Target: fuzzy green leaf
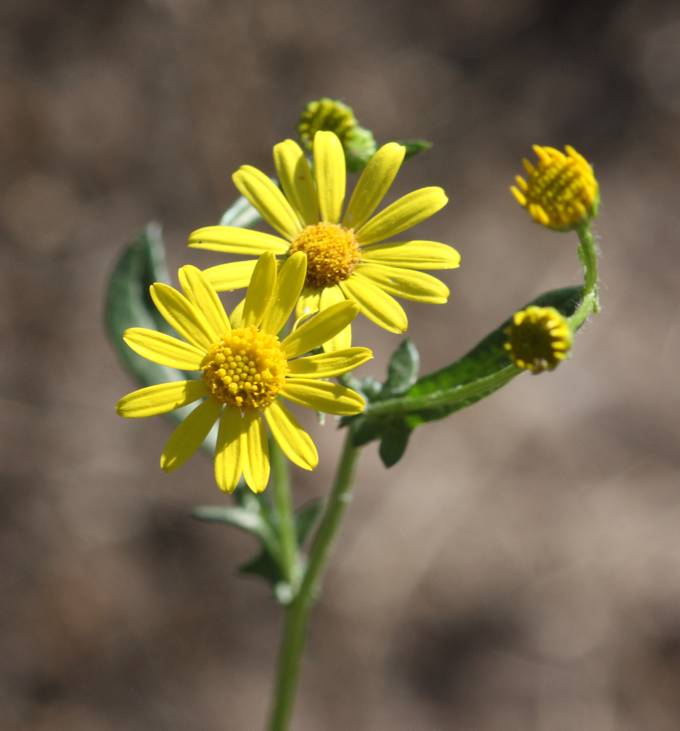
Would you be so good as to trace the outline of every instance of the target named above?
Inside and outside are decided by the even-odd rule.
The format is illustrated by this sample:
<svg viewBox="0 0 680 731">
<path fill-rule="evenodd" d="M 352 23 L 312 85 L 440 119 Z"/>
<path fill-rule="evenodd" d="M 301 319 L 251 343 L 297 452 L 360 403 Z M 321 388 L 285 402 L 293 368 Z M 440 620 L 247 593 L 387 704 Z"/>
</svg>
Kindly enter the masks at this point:
<svg viewBox="0 0 680 731">
<path fill-rule="evenodd" d="M 407 338 L 400 344 L 391 357 L 388 367 L 388 376 L 381 392 L 381 398 L 402 394 L 410 388 L 417 380 L 420 363 L 419 354 L 416 347 L 411 340 Z"/>
<path fill-rule="evenodd" d="M 504 331 L 509 323 L 509 318 L 486 337 L 474 348 L 463 357 L 442 369 L 419 379 L 401 395 L 380 397 L 368 403 L 364 413 L 343 422 L 351 425 L 353 442 L 357 447 L 375 439 L 382 439 L 381 456 L 387 467 L 395 464 L 402 456 L 412 429 L 425 422 L 443 418 L 484 398 L 503 386 L 522 371 L 511 362 L 503 346 L 505 341 Z M 553 306 L 566 316 L 572 315 L 578 305 L 582 292 L 582 287 L 570 287 L 546 293 L 530 303 L 540 306 Z"/>
<path fill-rule="evenodd" d="M 175 334 L 159 314 L 149 296 L 149 286 L 155 282 L 168 282 L 169 278 L 160 225 L 151 222 L 131 244 L 127 246 L 119 258 L 109 279 L 104 314 L 107 334 L 123 366 L 140 386 L 146 386 L 185 379 L 190 376 L 180 370 L 156 364 L 136 354 L 123 342 L 123 334 L 129 327 L 142 327 Z M 181 421 L 193 410 L 194 404 L 176 410 L 167 415 L 176 421 Z M 214 427 L 205 441 L 205 448 L 213 452 L 217 431 Z"/>
</svg>

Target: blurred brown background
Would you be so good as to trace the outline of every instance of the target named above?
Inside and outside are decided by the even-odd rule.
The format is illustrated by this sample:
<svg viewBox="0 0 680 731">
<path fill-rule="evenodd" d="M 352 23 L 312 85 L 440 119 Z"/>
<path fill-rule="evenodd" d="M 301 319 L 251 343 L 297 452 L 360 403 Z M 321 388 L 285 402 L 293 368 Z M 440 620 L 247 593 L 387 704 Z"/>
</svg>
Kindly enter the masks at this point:
<svg viewBox="0 0 680 731">
<path fill-rule="evenodd" d="M 573 145 L 595 163 L 604 201 L 596 229 L 601 237 L 604 311 L 578 338 L 572 359 L 551 376 L 523 376 L 484 403 L 416 431 L 405 460 L 386 473 L 372 444 L 361 459 L 358 486 L 312 627 L 294 728 L 300 731 L 676 730 L 680 726 L 680 424 L 677 379 L 680 350 L 680 176 L 680 6 L 674 1 L 541 3 L 537 0 L 419 2 L 219 2 L 215 0 L 93 1 L 4 0 L 0 8 L 0 232 L 0 328 L 2 339 L 0 728 L 4 731 L 258 731 L 266 716 L 280 617 L 263 584 L 235 577 L 235 568 L 255 550 L 248 535 L 191 521 L 192 505 L 225 501 L 211 482 L 211 463 L 203 456 L 170 477 L 156 467 L 169 427 L 162 419 L 124 422 L 112 410 L 117 398 L 131 388 L 102 332 L 102 303 L 107 277 L 121 248 L 150 219 L 162 220 L 173 266 L 189 260 L 212 265 L 218 255 L 188 253 L 183 244 L 189 230 L 216 221 L 235 193 L 228 174 L 245 161 L 271 171 L 271 145 L 289 135 L 305 101 L 324 95 L 345 99 L 380 141 L 422 135 L 436 148 L 406 164 L 394 193 L 435 183 L 445 186 L 452 203 L 417 234 L 454 243 L 464 255 L 461 270 L 444 275 L 453 292 L 448 306 L 409 306 L 412 330 L 427 372 L 459 356 L 514 309 L 543 290 L 579 281 L 574 236 L 544 232 L 514 203 L 507 189 L 531 143 Z M 323 462 L 313 478 L 295 471 L 298 503 L 327 492 L 339 438 L 332 424 L 316 431 Z M 380 375 L 398 339 L 364 323 L 356 341 L 374 346 L 379 357 L 363 371 Z"/>
</svg>

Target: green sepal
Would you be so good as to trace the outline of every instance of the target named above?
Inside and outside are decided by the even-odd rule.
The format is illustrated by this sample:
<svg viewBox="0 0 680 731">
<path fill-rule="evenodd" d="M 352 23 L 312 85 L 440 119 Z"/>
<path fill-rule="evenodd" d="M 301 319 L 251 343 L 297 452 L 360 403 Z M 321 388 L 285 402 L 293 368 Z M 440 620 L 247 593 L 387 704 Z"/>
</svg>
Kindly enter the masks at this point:
<svg viewBox="0 0 680 731">
<path fill-rule="evenodd" d="M 427 140 L 421 139 L 410 139 L 408 140 L 398 140 L 398 143 L 406 148 L 405 159 L 408 159 L 420 153 L 432 149 L 433 143 Z"/>
<path fill-rule="evenodd" d="M 357 126 L 345 135 L 342 142 L 345 151 L 347 168 L 351 172 L 359 172 L 363 170 L 370 159 L 375 153 L 377 149 L 377 144 L 372 131 L 361 126 Z"/>
<path fill-rule="evenodd" d="M 352 431 L 352 442 L 357 447 L 377 439 L 381 440 L 380 455 L 387 467 L 395 464 L 403 455 L 411 431 L 422 423 L 443 418 L 488 396 L 506 384 L 522 371 L 513 364 L 504 348 L 505 330 L 510 322 L 510 317 L 464 356 L 446 367 L 420 378 L 401 395 L 394 396 L 380 392 L 378 397 L 368 401 L 366 409 L 361 415 L 342 420 Z M 568 317 L 575 311 L 582 295 L 582 287 L 570 287 L 545 293 L 527 305 L 552 306 Z"/>
</svg>

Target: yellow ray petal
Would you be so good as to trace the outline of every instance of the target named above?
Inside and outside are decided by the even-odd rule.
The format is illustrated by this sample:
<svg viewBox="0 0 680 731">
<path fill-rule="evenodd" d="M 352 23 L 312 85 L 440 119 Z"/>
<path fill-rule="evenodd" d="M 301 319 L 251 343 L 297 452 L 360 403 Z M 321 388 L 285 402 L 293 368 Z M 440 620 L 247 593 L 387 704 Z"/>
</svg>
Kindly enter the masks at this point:
<svg viewBox="0 0 680 731">
<path fill-rule="evenodd" d="M 358 267 L 355 274 L 366 278 L 388 293 L 403 298 L 426 303 L 441 304 L 448 300 L 449 288 L 442 282 L 436 278 L 423 272 L 378 264 L 365 263 Z"/>
<path fill-rule="evenodd" d="M 381 147 L 369 161 L 356 186 L 353 193 L 343 220 L 343 225 L 349 228 L 359 228 L 365 223 L 380 204 L 391 186 L 403 162 L 406 150 L 404 146 L 391 142 Z"/>
<path fill-rule="evenodd" d="M 207 390 L 203 380 L 187 380 L 153 385 L 131 392 L 119 400 L 116 407 L 117 413 L 125 418 L 141 418 L 169 412 L 195 401 L 207 395 Z"/>
<path fill-rule="evenodd" d="M 182 370 L 198 370 L 205 354 L 203 350 L 171 336 L 152 330 L 144 328 L 129 328 L 123 333 L 123 338 L 127 345 L 139 355 L 153 362 Z"/>
<path fill-rule="evenodd" d="M 266 332 L 277 334 L 285 324 L 294 308 L 304 285 L 307 265 L 306 255 L 302 252 L 297 252 L 286 260 L 278 272 L 274 295 L 263 318 L 261 328 Z"/>
<path fill-rule="evenodd" d="M 314 169 L 321 220 L 328 222 L 337 223 L 340 219 L 346 186 L 346 172 L 344 152 L 340 140 L 332 131 L 320 131 L 315 134 L 313 145 Z"/>
<path fill-rule="evenodd" d="M 216 482 L 222 491 L 230 493 L 234 491 L 239 482 L 242 473 L 243 453 L 243 445 L 245 441 L 245 434 L 246 424 L 237 408 L 226 407 L 221 416 L 216 446 L 214 470 Z"/>
<path fill-rule="evenodd" d="M 262 493 L 266 488 L 269 480 L 270 468 L 268 445 L 265 427 L 258 412 L 248 410 L 245 415 L 244 420 L 247 429 L 245 437 L 246 449 L 242 457 L 244 478 L 250 489 L 255 493 Z"/>
<path fill-rule="evenodd" d="M 267 253 L 260 256 L 254 269 L 252 277 L 248 287 L 243 310 L 243 326 L 259 326 L 274 296 L 277 276 L 277 263 L 273 254 Z"/>
<path fill-rule="evenodd" d="M 204 316 L 211 328 L 213 336 L 213 342 L 220 339 L 231 329 L 229 321 L 223 306 L 213 287 L 209 285 L 206 279 L 198 268 L 190 265 L 185 265 L 179 269 L 178 276 L 181 285 L 187 296 L 196 306 Z"/>
<path fill-rule="evenodd" d="M 256 256 L 266 252 L 271 252 L 277 254 L 283 254 L 288 250 L 289 242 L 277 236 L 247 229 L 229 226 L 209 226 L 197 229 L 189 235 L 188 245 L 192 248 L 245 255 Z"/>
<path fill-rule="evenodd" d="M 266 420 L 274 438 L 288 459 L 301 468 L 311 470 L 318 465 L 318 453 L 313 441 L 306 431 L 302 429 L 294 417 L 284 405 L 275 400 L 264 412 Z"/>
<path fill-rule="evenodd" d="M 351 347 L 352 335 L 352 324 L 346 326 L 336 335 L 323 343 L 323 347 L 326 352 L 331 352 Z M 324 310 L 336 303 L 345 301 L 347 299 L 338 285 L 330 287 L 327 287 L 322 290 L 319 302 L 319 309 Z"/>
<path fill-rule="evenodd" d="M 310 378 L 314 379 L 335 377 L 360 366 L 374 357 L 370 349 L 363 347 L 355 347 L 342 350 L 305 357 L 289 361 L 288 365 L 291 376 L 297 378 Z"/>
<path fill-rule="evenodd" d="M 311 171 L 305 155 L 299 145 L 290 138 L 274 146 L 273 152 L 277 175 L 286 196 L 298 213 L 303 224 L 311 224 L 319 221 L 319 213 L 316 192 Z"/>
<path fill-rule="evenodd" d="M 458 268 L 461 258 L 459 252 L 451 246 L 439 242 L 415 240 L 401 243 L 397 242 L 375 244 L 362 248 L 362 260 L 367 262 L 397 266 L 412 269 L 420 269 L 429 270 Z"/>
<path fill-rule="evenodd" d="M 267 176 L 256 168 L 247 165 L 241 167 L 232 177 L 234 183 L 241 194 L 255 207 L 265 220 L 287 240 L 292 240 L 302 227 L 297 215 L 283 194 Z"/>
<path fill-rule="evenodd" d="M 248 286 L 257 260 L 252 260 L 235 262 L 218 265 L 209 268 L 203 271 L 204 276 L 211 286 L 218 292 L 225 291 L 230 291 Z"/>
<path fill-rule="evenodd" d="M 337 415 L 352 415 L 360 413 L 364 410 L 365 403 L 361 395 L 351 389 L 331 382 L 291 378 L 287 378 L 284 387 L 281 391 L 281 395 L 290 401 L 314 410 Z"/>
<path fill-rule="evenodd" d="M 189 342 L 197 347 L 205 350 L 210 347 L 214 339 L 209 325 L 202 313 L 185 297 L 169 285 L 162 283 L 156 283 L 150 286 L 150 294 L 159 312 L 168 323 L 183 337 Z"/>
<path fill-rule="evenodd" d="M 427 187 L 412 192 L 399 199 L 383 210 L 356 231 L 356 237 L 358 242 L 363 245 L 379 242 L 396 235 L 401 232 L 414 226 L 433 215 L 447 204 L 448 200 L 442 188 L 436 187 Z"/>
<path fill-rule="evenodd" d="M 230 321 L 233 328 L 239 328 L 243 327 L 243 313 L 245 302 L 245 297 L 235 306 L 230 315 Z"/>
<path fill-rule="evenodd" d="M 341 283 L 341 287 L 347 296 L 357 303 L 362 313 L 368 318 L 381 327 L 391 332 L 400 333 L 405 332 L 408 326 L 408 319 L 401 305 L 388 294 L 370 281 L 355 272 L 349 279 Z"/>
<path fill-rule="evenodd" d="M 160 467 L 167 472 L 173 471 L 183 465 L 196 451 L 204 441 L 213 425 L 219 417 L 222 405 L 213 399 L 209 398 L 193 410 L 175 429 L 165 444 L 160 460 Z"/>
<path fill-rule="evenodd" d="M 296 307 L 296 317 L 298 318 L 319 311 L 320 290 L 307 287 L 305 287 L 300 294 Z"/>
<path fill-rule="evenodd" d="M 282 345 L 288 358 L 292 358 L 314 349 L 333 337 L 354 319 L 359 310 L 356 304 L 352 302 L 346 301 L 334 305 L 310 318 L 298 328 L 291 333 L 283 340 Z"/>
</svg>

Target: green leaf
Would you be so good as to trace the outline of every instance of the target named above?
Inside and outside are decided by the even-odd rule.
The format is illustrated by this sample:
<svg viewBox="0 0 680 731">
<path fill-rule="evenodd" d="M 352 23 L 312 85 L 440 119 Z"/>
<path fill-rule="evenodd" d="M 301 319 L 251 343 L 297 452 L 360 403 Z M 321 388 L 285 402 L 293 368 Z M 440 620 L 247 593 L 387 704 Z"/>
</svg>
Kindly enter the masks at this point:
<svg viewBox="0 0 680 731">
<path fill-rule="evenodd" d="M 107 290 L 104 315 L 107 334 L 123 366 L 140 386 L 145 386 L 185 379 L 190 376 L 180 370 L 156 364 L 137 355 L 123 342 L 123 334 L 129 327 L 142 327 L 175 334 L 157 311 L 149 295 L 149 286 L 155 282 L 168 282 L 169 278 L 160 225 L 150 222 L 131 244 L 126 247 L 119 258 L 110 277 Z M 193 404 L 176 410 L 167 416 L 178 422 L 184 419 L 193 409 Z M 213 453 L 217 430 L 215 426 L 208 436 L 204 446 Z"/>
<path fill-rule="evenodd" d="M 403 394 L 416 382 L 420 363 L 419 353 L 411 340 L 406 338 L 394 352 L 388 366 L 388 377 L 381 391 L 381 397 Z"/>
<path fill-rule="evenodd" d="M 406 147 L 406 152 L 405 159 L 407 159 L 432 148 L 433 143 L 427 140 L 421 139 L 412 139 L 410 140 L 399 140 L 398 143 Z"/>
<path fill-rule="evenodd" d="M 384 430 L 380 444 L 379 451 L 379 455 L 385 467 L 389 468 L 398 462 L 405 452 L 412 430 L 403 420 L 396 420 L 388 423 Z"/>
<path fill-rule="evenodd" d="M 292 599 L 292 590 L 283 577 L 280 567 L 280 539 L 277 529 L 277 517 L 269 501 L 260 495 L 255 496 L 246 489 L 239 488 L 236 495 L 238 506 L 199 506 L 192 511 L 193 517 L 202 521 L 222 523 L 236 527 L 253 535 L 260 541 L 260 551 L 256 556 L 239 567 L 239 573 L 260 577 L 271 585 L 277 601 L 286 604 Z M 301 548 L 318 517 L 322 504 L 320 500 L 315 500 L 308 503 L 298 510 L 295 515 L 296 538 Z"/>
<path fill-rule="evenodd" d="M 407 390 L 399 395 L 369 401 L 364 413 L 346 421 L 352 430 L 352 441 L 357 447 L 375 439 L 381 439 L 381 457 L 387 466 L 395 464 L 402 456 L 412 429 L 425 422 L 443 418 L 484 398 L 503 386 L 522 371 L 511 362 L 504 348 L 505 336 L 504 332 L 510 321 L 510 317 L 463 357 L 442 369 L 419 379 Z M 574 312 L 582 295 L 582 287 L 570 287 L 545 293 L 529 304 L 554 307 L 568 317 Z"/>
<path fill-rule="evenodd" d="M 224 212 L 219 225 L 245 228 L 249 228 L 257 224 L 262 219 L 259 213 L 242 195 L 234 201 L 234 203 Z"/>
</svg>

